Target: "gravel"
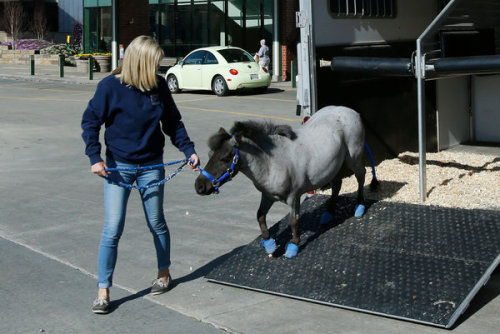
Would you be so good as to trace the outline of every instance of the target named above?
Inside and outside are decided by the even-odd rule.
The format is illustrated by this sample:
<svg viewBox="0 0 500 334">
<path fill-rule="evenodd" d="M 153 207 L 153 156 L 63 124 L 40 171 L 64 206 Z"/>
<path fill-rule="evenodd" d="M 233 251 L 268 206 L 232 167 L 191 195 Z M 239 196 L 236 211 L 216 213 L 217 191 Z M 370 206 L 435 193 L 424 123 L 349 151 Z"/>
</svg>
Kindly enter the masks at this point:
<svg viewBox="0 0 500 334">
<path fill-rule="evenodd" d="M 430 205 L 471 209 L 487 209 L 500 210 L 500 148 L 487 149 L 485 153 L 478 149 L 462 148 L 426 154 L 427 166 L 426 172 L 427 176 L 427 198 L 423 205 Z M 397 158 L 386 160 L 376 166 L 377 177 L 381 184 L 381 189 L 376 192 L 370 191 L 368 186 L 372 179 L 371 168 L 367 168 L 365 192 L 365 198 L 369 199 L 420 204 L 419 183 L 419 174 L 418 153 L 412 152 L 403 152 Z M 343 180 L 340 195 L 356 196 L 357 185 L 356 179 L 352 176 Z M 329 189 L 320 193 L 330 193 Z"/>
</svg>

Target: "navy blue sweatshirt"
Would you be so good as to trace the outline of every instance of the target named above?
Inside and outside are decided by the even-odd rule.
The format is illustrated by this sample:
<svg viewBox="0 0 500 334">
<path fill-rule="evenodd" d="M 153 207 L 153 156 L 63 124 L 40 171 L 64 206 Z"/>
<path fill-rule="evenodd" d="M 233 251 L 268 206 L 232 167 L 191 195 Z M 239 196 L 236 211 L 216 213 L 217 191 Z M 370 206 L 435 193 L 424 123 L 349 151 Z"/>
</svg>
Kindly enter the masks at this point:
<svg viewBox="0 0 500 334">
<path fill-rule="evenodd" d="M 121 83 L 113 74 L 99 81 L 94 97 L 90 101 L 83 114 L 81 126 L 83 130 L 82 137 L 86 145 L 85 153 L 89 157 L 91 165 L 101 161 L 101 145 L 99 141 L 99 133 L 103 123 L 106 129 L 104 135 L 106 150 L 106 155 L 117 161 L 128 163 L 141 163 L 162 157 L 165 140 L 164 133 L 168 135 L 173 145 L 179 149 L 188 158 L 195 153 L 194 144 L 190 139 L 181 120 L 181 116 L 166 85 L 164 78 L 158 76 L 158 88 L 148 92 L 142 92 L 135 88 Z"/>
</svg>

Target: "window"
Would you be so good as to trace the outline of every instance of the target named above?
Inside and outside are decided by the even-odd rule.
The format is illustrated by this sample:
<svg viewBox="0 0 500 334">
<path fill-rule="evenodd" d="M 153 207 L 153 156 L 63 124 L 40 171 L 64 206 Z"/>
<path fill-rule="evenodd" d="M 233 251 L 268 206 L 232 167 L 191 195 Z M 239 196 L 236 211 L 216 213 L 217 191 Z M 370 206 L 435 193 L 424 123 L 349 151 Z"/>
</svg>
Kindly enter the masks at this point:
<svg viewBox="0 0 500 334">
<path fill-rule="evenodd" d="M 204 64 L 209 64 L 207 65 L 214 64 L 218 64 L 218 62 L 216 58 L 211 52 L 207 52 L 205 57 Z"/>
<path fill-rule="evenodd" d="M 219 52 L 225 59 L 228 63 L 243 62 L 249 62 L 254 61 L 253 57 L 247 52 L 240 50 L 241 49 L 227 48 L 229 49 L 225 49 L 219 50 Z"/>
<path fill-rule="evenodd" d="M 189 65 L 202 64 L 203 58 L 206 51 L 201 50 L 193 53 L 187 57 L 185 59 L 183 62 L 184 65 Z"/>
<path fill-rule="evenodd" d="M 150 12 L 150 35 L 157 40 L 167 56 L 184 56 L 193 50 L 200 47 L 209 46 L 229 45 L 241 47 L 256 52 L 259 47 L 259 41 L 263 38 L 270 44 L 273 39 L 273 8 L 274 0 L 149 0 Z M 110 1 L 112 0 L 91 0 L 95 2 Z"/>
<path fill-rule="evenodd" d="M 396 0 L 329 0 L 329 8 L 332 15 L 340 17 L 354 17 L 359 18 L 359 17 L 382 18 L 392 18 L 396 16 Z"/>
</svg>

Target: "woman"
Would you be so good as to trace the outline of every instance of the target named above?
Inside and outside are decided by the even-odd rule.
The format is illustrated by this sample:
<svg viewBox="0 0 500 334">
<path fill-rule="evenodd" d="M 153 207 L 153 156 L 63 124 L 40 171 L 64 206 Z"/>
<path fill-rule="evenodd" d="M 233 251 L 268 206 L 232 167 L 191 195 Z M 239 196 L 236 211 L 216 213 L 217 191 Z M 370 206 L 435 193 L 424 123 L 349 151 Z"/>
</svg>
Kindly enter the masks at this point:
<svg viewBox="0 0 500 334">
<path fill-rule="evenodd" d="M 165 140 L 164 133 L 168 135 L 172 143 L 190 160 L 189 165 L 194 171 L 199 164 L 199 158 L 181 120 L 181 116 L 174 102 L 164 79 L 156 74 L 160 61 L 164 55 L 162 50 L 152 38 L 147 36 L 139 36 L 133 40 L 126 49 L 122 65 L 99 82 L 94 97 L 90 100 L 82 118 L 82 137 L 86 145 L 85 153 L 89 157 L 92 173 L 108 178 L 104 183 L 105 222 L 99 246 L 98 263 L 98 294 L 91 311 L 102 314 L 109 312 L 109 289 L 112 285 L 113 274 L 117 258 L 118 243 L 124 228 L 127 203 L 131 189 L 114 185 L 117 181 L 142 186 L 162 180 L 165 174 L 164 169 L 122 171 L 110 173 L 105 168 L 112 167 L 138 167 L 162 164 L 163 151 Z M 151 288 L 151 294 L 158 294 L 168 291 L 171 279 L 169 270 L 170 262 L 170 237 L 163 213 L 164 185 L 156 187 L 139 190 L 148 225 L 153 237 L 157 258 L 158 274 Z M 99 131 L 105 123 L 106 163 L 101 157 L 101 145 L 99 141 Z"/>
</svg>

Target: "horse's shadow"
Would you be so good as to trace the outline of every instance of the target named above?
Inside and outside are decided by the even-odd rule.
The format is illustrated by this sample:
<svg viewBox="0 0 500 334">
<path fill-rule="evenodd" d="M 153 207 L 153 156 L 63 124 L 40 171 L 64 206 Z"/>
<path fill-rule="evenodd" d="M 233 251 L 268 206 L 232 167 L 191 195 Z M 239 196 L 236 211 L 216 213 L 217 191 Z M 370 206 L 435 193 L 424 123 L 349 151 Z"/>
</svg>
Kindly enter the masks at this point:
<svg viewBox="0 0 500 334">
<path fill-rule="evenodd" d="M 299 245 L 300 252 L 329 230 L 342 224 L 348 219 L 353 218 L 355 209 L 357 192 L 353 192 L 339 196 L 335 209 L 334 220 L 328 224 L 320 224 L 321 215 L 327 210 L 328 202 L 330 196 L 324 195 L 319 195 L 309 198 L 305 198 L 301 205 L 300 226 L 300 231 L 301 242 Z M 286 251 L 286 245 L 290 242 L 292 233 L 289 224 L 289 215 L 287 215 L 270 228 L 270 233 L 276 240 L 278 247 L 274 254 L 275 257 L 283 256 Z M 380 200 L 390 197 L 405 185 L 405 183 L 389 181 L 380 181 L 380 187 L 385 191 L 374 192 L 379 194 L 377 200 L 371 199 L 365 199 L 366 212 L 368 213 L 372 205 Z M 371 190 L 365 189 L 365 194 L 370 195 Z"/>
<path fill-rule="evenodd" d="M 322 195 L 316 195 L 313 197 L 307 198 L 302 202 L 301 207 L 300 223 L 299 230 L 301 241 L 299 245 L 299 252 L 301 252 L 322 235 L 331 229 L 340 225 L 353 216 L 356 201 L 354 197 L 350 197 L 340 196 L 337 202 L 335 210 L 334 219 L 330 224 L 320 224 L 321 215 L 326 211 L 328 204 L 328 200 L 330 196 Z M 278 246 L 277 250 L 273 254 L 274 257 L 280 257 L 284 255 L 288 244 L 291 240 L 292 233 L 289 224 L 289 213 L 269 229 L 270 233 L 275 239 Z M 368 200 L 365 203 L 367 211 L 376 202 Z"/>
</svg>

